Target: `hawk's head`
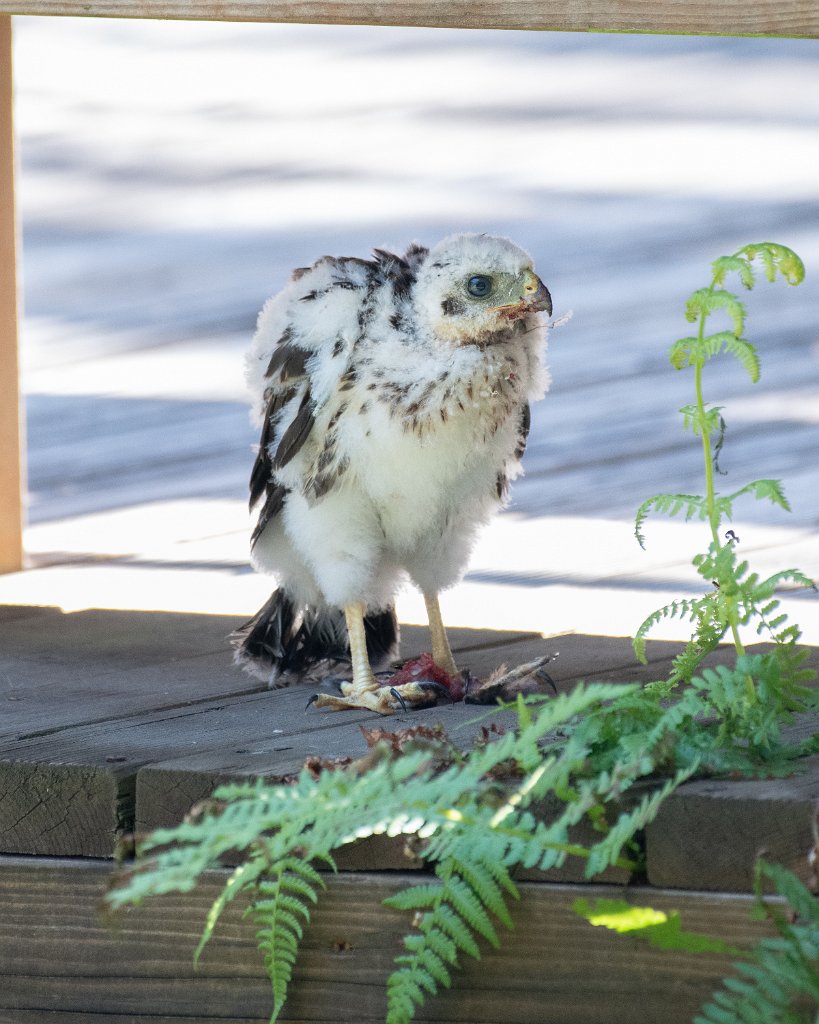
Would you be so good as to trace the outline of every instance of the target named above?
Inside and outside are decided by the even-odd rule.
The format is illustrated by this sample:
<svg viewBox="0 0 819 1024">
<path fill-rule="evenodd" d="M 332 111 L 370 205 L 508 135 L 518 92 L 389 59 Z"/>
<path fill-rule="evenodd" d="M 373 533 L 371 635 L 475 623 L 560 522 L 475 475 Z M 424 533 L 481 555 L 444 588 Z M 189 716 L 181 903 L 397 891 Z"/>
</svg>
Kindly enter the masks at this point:
<svg viewBox="0 0 819 1024">
<path fill-rule="evenodd" d="M 551 297 L 545 285 L 535 273 L 529 255 L 505 238 L 486 235 L 457 235 L 444 240 L 432 249 L 418 272 L 414 293 L 417 317 L 424 327 L 441 340 L 459 344 L 482 344 L 507 335 L 511 322 L 536 317 L 540 311 L 552 312 Z"/>
</svg>

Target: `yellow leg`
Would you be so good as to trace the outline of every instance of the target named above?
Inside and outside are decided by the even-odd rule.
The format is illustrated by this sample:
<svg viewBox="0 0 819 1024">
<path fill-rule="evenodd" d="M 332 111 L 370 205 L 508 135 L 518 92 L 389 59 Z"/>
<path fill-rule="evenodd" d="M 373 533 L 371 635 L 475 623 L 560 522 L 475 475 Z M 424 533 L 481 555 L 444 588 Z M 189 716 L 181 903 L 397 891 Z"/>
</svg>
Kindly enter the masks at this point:
<svg viewBox="0 0 819 1024">
<path fill-rule="evenodd" d="M 437 594 L 425 594 L 424 595 L 431 635 L 432 656 L 435 663 L 451 675 L 458 675 L 459 671 L 455 663 L 449 644 L 442 618 Z"/>
<path fill-rule="evenodd" d="M 389 716 L 401 707 L 405 712 L 409 708 L 430 706 L 431 690 L 422 682 L 409 682 L 391 686 L 389 681 L 384 685 L 379 684 L 372 671 L 368 656 L 364 623 L 365 605 L 357 603 L 344 608 L 349 640 L 353 679 L 341 685 L 343 697 L 321 692 L 309 702 L 319 708 L 346 709 L 365 709 Z M 425 596 L 432 635 L 432 655 L 436 664 L 452 675 L 458 674 L 445 632 L 436 595 Z M 432 693 L 432 704 L 436 698 Z"/>
<path fill-rule="evenodd" d="M 347 626 L 353 676 L 352 680 L 341 685 L 343 696 L 339 697 L 324 693 L 318 694 L 312 702 L 317 708 L 328 707 L 338 710 L 347 709 L 367 709 L 383 714 L 394 714 L 394 700 L 388 687 L 381 687 L 375 678 L 370 665 L 367 651 L 364 618 L 365 607 L 361 602 L 345 607 L 344 612 Z"/>
<path fill-rule="evenodd" d="M 370 665 L 367 651 L 364 621 L 364 604 L 358 603 L 344 608 L 349 641 L 353 677 L 351 682 L 346 684 L 342 687 L 346 695 L 350 696 L 377 690 L 379 685 L 375 678 Z"/>
</svg>

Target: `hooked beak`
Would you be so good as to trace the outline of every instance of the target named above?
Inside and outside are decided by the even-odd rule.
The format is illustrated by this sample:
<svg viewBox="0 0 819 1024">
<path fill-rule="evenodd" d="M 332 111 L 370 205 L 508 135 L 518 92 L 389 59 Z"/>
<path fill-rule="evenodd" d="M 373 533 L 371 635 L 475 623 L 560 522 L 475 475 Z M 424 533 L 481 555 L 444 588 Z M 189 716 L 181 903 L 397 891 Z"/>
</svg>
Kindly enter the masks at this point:
<svg viewBox="0 0 819 1024">
<path fill-rule="evenodd" d="M 542 281 L 533 271 L 527 270 L 524 274 L 523 295 L 519 302 L 510 303 L 490 308 L 504 314 L 512 320 L 530 313 L 544 311 L 551 317 L 553 307 L 550 293 Z"/>
<path fill-rule="evenodd" d="M 526 311 L 544 311 L 551 317 L 553 307 L 551 296 L 547 288 L 537 275 L 530 271 L 526 271 L 526 282 L 524 287 Z"/>
</svg>

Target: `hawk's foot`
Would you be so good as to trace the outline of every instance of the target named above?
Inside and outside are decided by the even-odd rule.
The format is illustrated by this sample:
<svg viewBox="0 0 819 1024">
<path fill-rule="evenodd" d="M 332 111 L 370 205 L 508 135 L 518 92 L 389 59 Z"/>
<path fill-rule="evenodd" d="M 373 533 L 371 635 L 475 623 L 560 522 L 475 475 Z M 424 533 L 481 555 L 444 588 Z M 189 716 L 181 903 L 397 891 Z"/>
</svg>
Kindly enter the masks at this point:
<svg viewBox="0 0 819 1024">
<path fill-rule="evenodd" d="M 411 683 L 396 687 L 388 685 L 380 686 L 374 690 L 354 690 L 350 684 L 342 684 L 343 696 L 324 693 L 315 694 L 310 700 L 308 706 L 312 704 L 319 708 L 329 708 L 333 710 L 370 710 L 382 715 L 391 715 L 398 711 L 414 710 L 435 705 L 437 701 L 437 684 Z"/>
<path fill-rule="evenodd" d="M 464 674 L 452 675 L 436 664 L 429 653 L 418 658 L 407 662 L 383 683 L 366 680 L 363 685 L 356 685 L 355 681 L 341 683 L 342 696 L 320 693 L 313 696 L 308 705 L 312 704 L 319 708 L 330 708 L 334 710 L 357 709 L 371 710 L 383 715 L 435 706 L 441 697 L 451 702 L 463 700 L 466 684 Z"/>
</svg>

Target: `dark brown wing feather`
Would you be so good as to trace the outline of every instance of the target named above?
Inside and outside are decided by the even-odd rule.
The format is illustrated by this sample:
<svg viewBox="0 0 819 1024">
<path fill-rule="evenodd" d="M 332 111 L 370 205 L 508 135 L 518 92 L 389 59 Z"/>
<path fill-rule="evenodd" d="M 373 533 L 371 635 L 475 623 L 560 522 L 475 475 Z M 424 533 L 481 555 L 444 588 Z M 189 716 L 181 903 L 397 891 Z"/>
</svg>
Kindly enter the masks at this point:
<svg viewBox="0 0 819 1024">
<path fill-rule="evenodd" d="M 249 503 L 251 510 L 264 492 L 270 481 L 271 473 L 271 462 L 269 454 L 269 446 L 272 440 L 274 411 L 271 409 L 281 396 L 277 395 L 271 395 L 266 411 L 261 432 L 257 454 L 250 476 L 250 496 Z"/>
<path fill-rule="evenodd" d="M 514 457 L 518 460 L 523 458 L 531 425 L 531 406 L 527 403 L 521 408 L 518 429 L 518 434 Z M 495 487 L 495 492 L 498 499 L 504 503 L 508 498 L 509 490 L 509 482 L 506 472 L 502 470 L 497 475 Z"/>
<path fill-rule="evenodd" d="M 306 363 L 310 355 L 307 351 L 292 344 L 283 343 L 283 338 L 273 351 L 265 376 L 272 381 L 278 375 L 278 383 L 282 383 L 303 378 L 306 374 Z"/>
<path fill-rule="evenodd" d="M 250 476 L 250 507 L 253 508 L 264 494 L 264 502 L 251 538 L 251 544 L 255 543 L 269 522 L 281 512 L 288 490 L 273 479 L 274 470 L 288 463 L 300 449 L 312 428 L 314 420 L 309 387 L 307 387 L 295 416 L 285 431 L 275 451 L 271 455 L 271 447 L 278 419 L 284 406 L 293 399 L 306 376 L 306 363 L 311 353 L 291 343 L 289 330 L 285 332 L 273 352 L 265 374 L 270 383 L 266 393 L 267 401 L 257 454 Z"/>
<path fill-rule="evenodd" d="M 270 480 L 267 485 L 265 502 L 259 513 L 256 525 L 251 535 L 251 549 L 270 521 L 276 517 L 282 510 L 288 491 L 285 487 Z"/>
<path fill-rule="evenodd" d="M 521 410 L 518 439 L 514 455 L 519 461 L 524 455 L 531 426 L 531 409 L 529 403 L 526 403 Z"/>
<path fill-rule="evenodd" d="M 313 427 L 315 420 L 309 386 L 305 391 L 296 414 L 282 436 L 272 461 L 272 469 L 279 469 L 289 463 L 302 446 Z"/>
</svg>

